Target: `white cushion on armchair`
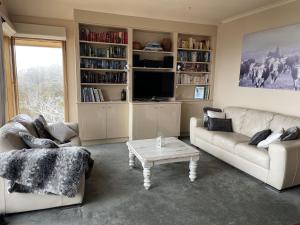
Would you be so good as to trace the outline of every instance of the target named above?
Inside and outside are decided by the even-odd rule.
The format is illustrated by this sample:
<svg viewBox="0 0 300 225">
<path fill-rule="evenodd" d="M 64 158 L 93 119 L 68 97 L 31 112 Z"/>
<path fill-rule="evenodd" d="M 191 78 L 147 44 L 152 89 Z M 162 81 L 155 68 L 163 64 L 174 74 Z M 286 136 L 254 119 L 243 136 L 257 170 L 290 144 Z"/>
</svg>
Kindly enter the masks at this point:
<svg viewBox="0 0 300 225">
<path fill-rule="evenodd" d="M 59 123 L 57 123 L 49 124 L 47 127 L 48 132 L 56 139 L 63 143 L 70 140 L 72 138 L 78 135 L 77 134 L 73 129 L 72 129 L 65 124 L 61 122 Z"/>
</svg>

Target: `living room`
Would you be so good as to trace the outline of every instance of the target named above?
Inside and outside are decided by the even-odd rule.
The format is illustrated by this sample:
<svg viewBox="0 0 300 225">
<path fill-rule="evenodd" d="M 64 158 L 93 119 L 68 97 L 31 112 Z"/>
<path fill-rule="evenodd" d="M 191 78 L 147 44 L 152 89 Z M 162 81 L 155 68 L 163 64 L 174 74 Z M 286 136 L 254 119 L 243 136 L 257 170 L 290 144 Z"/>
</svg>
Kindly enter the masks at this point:
<svg viewBox="0 0 300 225">
<path fill-rule="evenodd" d="M 1 38 L 0 97 L 0 225 L 71 224 L 131 224 L 204 224 L 295 225 L 300 223 L 300 29 L 300 0 L 200 0 L 178 1 L 167 0 L 145 1 L 73 0 L 42 1 L 36 0 L 0 0 L 0 13 L 2 20 Z"/>
</svg>

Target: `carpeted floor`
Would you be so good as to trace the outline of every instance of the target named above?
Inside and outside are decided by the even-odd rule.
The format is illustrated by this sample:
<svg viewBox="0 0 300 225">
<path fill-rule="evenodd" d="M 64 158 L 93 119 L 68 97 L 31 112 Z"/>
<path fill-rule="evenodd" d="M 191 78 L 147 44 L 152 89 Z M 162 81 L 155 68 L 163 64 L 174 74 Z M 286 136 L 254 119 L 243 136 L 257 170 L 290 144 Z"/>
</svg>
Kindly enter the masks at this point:
<svg viewBox="0 0 300 225">
<path fill-rule="evenodd" d="M 134 171 L 128 168 L 128 151 L 125 144 L 108 144 L 93 146 L 88 148 L 92 153 L 95 160 L 95 167 L 91 178 L 87 180 L 84 206 L 79 206 L 45 210 L 7 216 L 6 219 L 10 225 L 128 225 L 235 225 L 289 225 L 300 223 L 300 187 L 295 188 L 279 193 L 268 188 L 261 182 L 203 152 L 198 167 L 198 178 L 194 183 L 190 183 L 188 177 L 188 163 L 179 163 L 159 166 L 152 168 L 152 188 L 148 191 L 144 190 L 142 170 L 139 165 Z"/>
</svg>

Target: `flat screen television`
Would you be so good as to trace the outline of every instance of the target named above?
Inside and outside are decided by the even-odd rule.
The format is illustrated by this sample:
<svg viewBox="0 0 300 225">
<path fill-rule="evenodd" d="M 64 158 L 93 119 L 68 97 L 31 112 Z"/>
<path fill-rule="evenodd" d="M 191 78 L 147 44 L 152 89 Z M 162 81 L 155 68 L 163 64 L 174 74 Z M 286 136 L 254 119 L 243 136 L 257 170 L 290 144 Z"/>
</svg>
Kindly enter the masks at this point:
<svg viewBox="0 0 300 225">
<path fill-rule="evenodd" d="M 133 100 L 165 100 L 174 96 L 174 73 L 172 72 L 152 72 L 138 71 L 134 71 L 133 76 Z"/>
</svg>

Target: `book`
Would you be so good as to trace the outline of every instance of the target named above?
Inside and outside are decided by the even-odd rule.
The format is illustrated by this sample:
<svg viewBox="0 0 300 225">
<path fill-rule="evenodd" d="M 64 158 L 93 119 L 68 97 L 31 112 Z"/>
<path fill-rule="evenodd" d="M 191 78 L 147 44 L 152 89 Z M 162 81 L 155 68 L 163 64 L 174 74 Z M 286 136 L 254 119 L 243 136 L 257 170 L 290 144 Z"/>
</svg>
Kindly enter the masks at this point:
<svg viewBox="0 0 300 225">
<path fill-rule="evenodd" d="M 101 89 L 98 89 L 98 90 L 100 97 L 101 101 L 104 102 L 104 97 Z"/>
<path fill-rule="evenodd" d="M 93 89 L 94 94 L 96 102 L 101 102 L 98 90 L 97 89 Z"/>
</svg>

